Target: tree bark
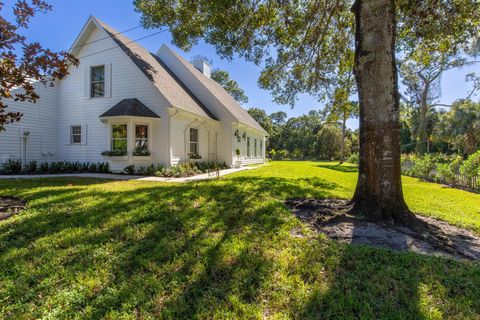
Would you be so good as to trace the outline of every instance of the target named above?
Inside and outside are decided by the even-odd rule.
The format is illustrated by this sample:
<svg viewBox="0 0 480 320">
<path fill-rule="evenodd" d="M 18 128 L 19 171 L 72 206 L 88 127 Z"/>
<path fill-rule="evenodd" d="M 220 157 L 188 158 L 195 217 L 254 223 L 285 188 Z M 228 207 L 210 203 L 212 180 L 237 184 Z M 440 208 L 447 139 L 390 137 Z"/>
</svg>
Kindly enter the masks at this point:
<svg viewBox="0 0 480 320">
<path fill-rule="evenodd" d="M 352 9 L 355 14 L 356 24 L 355 44 L 356 48 L 354 73 L 357 81 L 360 107 L 360 154 L 358 182 L 352 202 L 352 213 L 360 215 L 370 220 L 384 220 L 404 225 L 413 226 L 418 225 L 415 217 L 409 210 L 404 200 L 401 183 L 400 146 L 399 101 L 397 70 L 395 60 L 395 0 L 357 0 Z"/>
</svg>

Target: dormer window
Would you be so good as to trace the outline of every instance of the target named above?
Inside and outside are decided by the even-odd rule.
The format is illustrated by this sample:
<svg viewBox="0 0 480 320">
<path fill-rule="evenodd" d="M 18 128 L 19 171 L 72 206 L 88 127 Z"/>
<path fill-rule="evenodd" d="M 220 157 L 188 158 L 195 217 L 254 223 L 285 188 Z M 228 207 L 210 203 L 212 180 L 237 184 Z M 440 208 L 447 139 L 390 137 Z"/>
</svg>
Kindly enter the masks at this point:
<svg viewBox="0 0 480 320">
<path fill-rule="evenodd" d="M 90 97 L 93 98 L 100 97 L 104 97 L 105 95 L 105 66 L 103 65 L 101 66 L 97 66 L 91 67 L 91 69 L 90 76 L 91 74 L 90 83 Z"/>
</svg>

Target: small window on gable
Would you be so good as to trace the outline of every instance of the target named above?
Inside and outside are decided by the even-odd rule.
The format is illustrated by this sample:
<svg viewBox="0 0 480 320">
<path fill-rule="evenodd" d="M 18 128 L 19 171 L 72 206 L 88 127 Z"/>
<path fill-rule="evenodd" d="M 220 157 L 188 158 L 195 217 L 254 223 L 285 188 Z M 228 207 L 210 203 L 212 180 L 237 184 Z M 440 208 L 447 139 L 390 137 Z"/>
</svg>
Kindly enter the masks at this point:
<svg viewBox="0 0 480 320">
<path fill-rule="evenodd" d="M 70 128 L 70 143 L 73 144 L 81 144 L 82 142 L 82 129 L 81 125 L 72 125 Z"/>
<path fill-rule="evenodd" d="M 90 78 L 90 97 L 93 98 L 100 97 L 104 97 L 105 95 L 105 66 L 101 65 L 103 66 L 99 66 L 91 67 Z"/>
</svg>

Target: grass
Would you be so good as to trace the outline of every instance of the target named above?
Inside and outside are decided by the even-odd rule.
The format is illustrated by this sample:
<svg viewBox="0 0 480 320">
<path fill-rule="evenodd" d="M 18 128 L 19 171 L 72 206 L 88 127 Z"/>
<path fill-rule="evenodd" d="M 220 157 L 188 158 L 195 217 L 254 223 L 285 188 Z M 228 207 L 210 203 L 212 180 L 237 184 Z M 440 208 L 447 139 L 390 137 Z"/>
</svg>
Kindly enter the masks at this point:
<svg viewBox="0 0 480 320">
<path fill-rule="evenodd" d="M 237 173 L 220 180 L 179 184 L 133 181 L 123 182 L 94 179 L 66 178 L 0 181 L 0 194 L 18 196 L 28 201 L 29 208 L 19 215 L 0 223 L 0 319 L 51 319 L 244 319 L 267 318 L 279 319 L 358 318 L 406 319 L 480 318 L 480 264 L 337 243 L 308 231 L 284 206 L 282 201 L 289 197 L 350 197 L 353 191 L 356 173 L 352 167 L 320 162 L 275 162 L 268 166 Z M 406 199 L 412 209 L 480 232 L 479 212 L 480 196 L 404 177 Z"/>
</svg>

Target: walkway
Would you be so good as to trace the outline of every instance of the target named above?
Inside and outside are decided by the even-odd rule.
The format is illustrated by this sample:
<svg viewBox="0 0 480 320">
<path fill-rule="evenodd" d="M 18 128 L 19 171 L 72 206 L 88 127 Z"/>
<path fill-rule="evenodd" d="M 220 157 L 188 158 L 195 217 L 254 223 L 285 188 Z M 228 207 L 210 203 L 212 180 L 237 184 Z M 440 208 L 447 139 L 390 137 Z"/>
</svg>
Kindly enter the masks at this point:
<svg viewBox="0 0 480 320">
<path fill-rule="evenodd" d="M 201 180 L 213 179 L 217 177 L 216 174 L 210 174 L 206 173 L 188 177 L 182 177 L 178 178 L 172 177 L 171 178 L 151 176 L 141 176 L 118 174 L 90 173 L 67 173 L 65 174 L 44 174 L 22 175 L 0 175 L 0 179 L 30 179 L 45 178 L 68 177 L 96 178 L 118 180 L 129 180 L 148 181 L 171 182 L 185 182 Z M 261 166 L 245 166 L 245 167 L 220 170 L 219 175 L 223 176 L 237 172 L 255 169 Z"/>
</svg>

